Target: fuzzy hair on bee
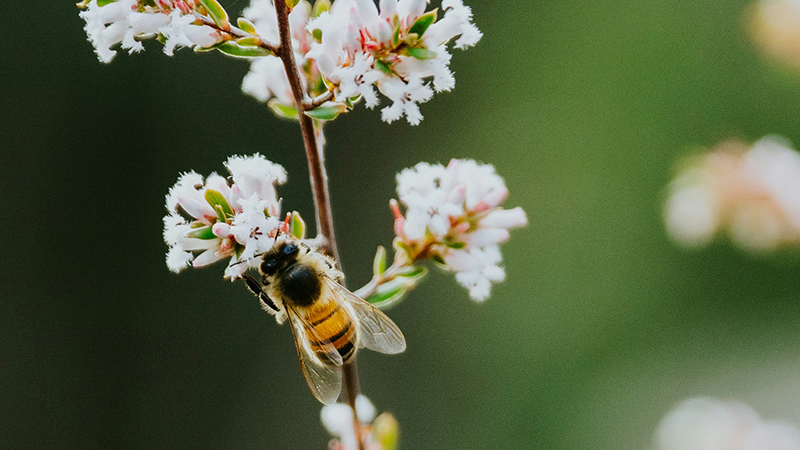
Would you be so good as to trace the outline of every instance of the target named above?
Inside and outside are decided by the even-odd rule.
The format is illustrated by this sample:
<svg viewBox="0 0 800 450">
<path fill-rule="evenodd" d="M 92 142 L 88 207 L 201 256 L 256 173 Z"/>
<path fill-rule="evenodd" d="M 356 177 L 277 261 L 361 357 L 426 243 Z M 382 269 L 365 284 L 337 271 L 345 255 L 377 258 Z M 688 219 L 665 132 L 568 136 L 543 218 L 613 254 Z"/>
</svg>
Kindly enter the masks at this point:
<svg viewBox="0 0 800 450">
<path fill-rule="evenodd" d="M 406 347 L 405 338 L 395 323 L 381 311 L 342 286 L 343 274 L 335 266 L 334 261 L 302 241 L 288 234 L 282 234 L 276 237 L 273 247 L 263 254 L 259 268 L 260 280 L 246 274 L 243 278 L 248 287 L 259 299 L 263 309 L 275 315 L 279 323 L 289 320 L 302 370 L 308 386 L 317 399 L 326 404 L 334 403 L 340 395 L 342 380 L 342 366 L 354 358 L 358 349 L 364 347 L 386 354 L 401 353 Z"/>
</svg>

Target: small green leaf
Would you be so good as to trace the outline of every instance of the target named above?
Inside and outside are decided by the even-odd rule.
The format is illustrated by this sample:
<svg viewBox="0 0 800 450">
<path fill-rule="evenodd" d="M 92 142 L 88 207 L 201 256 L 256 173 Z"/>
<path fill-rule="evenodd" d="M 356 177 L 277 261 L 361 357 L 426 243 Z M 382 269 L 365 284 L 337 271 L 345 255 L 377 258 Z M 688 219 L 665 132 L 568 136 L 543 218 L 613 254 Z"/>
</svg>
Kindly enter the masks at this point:
<svg viewBox="0 0 800 450">
<path fill-rule="evenodd" d="M 444 243 L 447 247 L 455 249 L 462 249 L 468 245 L 464 242 L 455 241 L 448 239 L 444 239 Z"/>
<path fill-rule="evenodd" d="M 318 29 L 313 29 L 312 34 L 312 36 L 316 41 L 321 42 L 322 38 L 322 30 L 317 28 Z"/>
<path fill-rule="evenodd" d="M 258 34 L 256 30 L 255 26 L 252 22 L 245 18 L 238 18 L 237 20 L 237 24 L 239 28 L 248 33 L 256 35 Z"/>
<path fill-rule="evenodd" d="M 443 266 L 445 266 L 447 265 L 444 259 L 441 255 L 437 254 L 433 254 L 431 257 L 431 258 L 434 262 Z"/>
<path fill-rule="evenodd" d="M 403 284 L 388 283 L 379 287 L 376 292 L 369 296 L 366 301 L 383 310 L 391 307 L 397 304 L 404 297 L 407 292 L 407 288 Z"/>
<path fill-rule="evenodd" d="M 397 27 L 396 27 L 393 33 L 392 39 L 392 43 L 393 47 L 397 47 L 399 45 L 400 41 L 400 30 L 399 26 Z"/>
<path fill-rule="evenodd" d="M 305 235 L 306 225 L 304 221 L 298 212 L 293 211 L 291 217 L 290 226 L 290 230 L 291 234 L 299 239 L 305 239 Z"/>
<path fill-rule="evenodd" d="M 435 59 L 437 57 L 437 53 L 429 49 L 425 48 L 406 48 L 406 53 L 410 56 L 415 58 L 421 60 Z"/>
<path fill-rule="evenodd" d="M 437 8 L 419 17 L 411 27 L 409 30 L 409 33 L 417 34 L 421 38 L 425 32 L 431 24 L 435 23 L 437 16 L 438 8 Z"/>
<path fill-rule="evenodd" d="M 261 38 L 257 36 L 252 36 L 248 37 L 241 38 L 236 40 L 236 42 L 239 46 L 246 47 L 260 47 L 263 42 Z"/>
<path fill-rule="evenodd" d="M 99 7 L 102 7 L 112 3 L 116 2 L 116 0 L 98 0 L 97 4 L 98 4 Z"/>
<path fill-rule="evenodd" d="M 283 104 L 273 99 L 268 102 L 269 108 L 278 116 L 284 118 L 297 120 L 299 116 L 297 109 L 293 105 L 289 105 Z"/>
<path fill-rule="evenodd" d="M 214 209 L 217 214 L 220 221 L 225 222 L 227 218 L 225 213 L 224 210 L 221 205 L 218 205 L 214 206 Z"/>
<path fill-rule="evenodd" d="M 225 31 L 230 30 L 230 24 L 228 19 L 228 15 L 222 5 L 215 0 L 199 0 L 202 5 L 208 12 L 213 21 L 217 24 L 218 27 Z"/>
<path fill-rule="evenodd" d="M 427 268 L 423 266 L 413 266 L 413 265 L 402 269 L 397 275 L 401 277 L 410 279 L 418 282 L 420 280 L 427 275 Z"/>
<path fill-rule="evenodd" d="M 215 239 L 217 236 L 213 234 L 212 227 L 207 226 L 203 226 L 205 227 L 195 229 L 186 234 L 186 238 L 194 238 L 206 240 Z"/>
<path fill-rule="evenodd" d="M 242 46 L 233 41 L 224 41 L 216 47 L 218 50 L 230 56 L 241 58 L 251 58 L 262 57 L 271 55 L 273 53 L 261 47 L 247 46 Z"/>
<path fill-rule="evenodd" d="M 329 11 L 331 7 L 331 3 L 330 0 L 317 0 L 314 5 L 312 12 L 312 17 L 318 17 L 323 13 Z"/>
<path fill-rule="evenodd" d="M 382 246 L 378 246 L 373 262 L 373 274 L 378 277 L 382 276 L 386 269 L 386 264 L 387 254 L 386 249 Z"/>
<path fill-rule="evenodd" d="M 313 110 L 305 111 L 305 115 L 315 119 L 328 121 L 336 118 L 340 114 L 347 111 L 347 109 L 345 104 L 331 102 L 327 102 Z"/>
<path fill-rule="evenodd" d="M 383 72 L 390 75 L 392 74 L 392 70 L 390 66 L 386 63 L 381 60 L 377 59 L 376 58 L 375 63 L 376 67 Z"/>
<path fill-rule="evenodd" d="M 232 209 L 223 195 L 219 192 L 211 189 L 207 189 L 205 195 L 206 200 L 218 213 L 220 220 L 224 222 L 228 218 L 232 218 L 234 215 Z"/>
<path fill-rule="evenodd" d="M 300 1 L 301 0 L 286 0 L 286 4 L 289 10 L 291 11 Z"/>
</svg>

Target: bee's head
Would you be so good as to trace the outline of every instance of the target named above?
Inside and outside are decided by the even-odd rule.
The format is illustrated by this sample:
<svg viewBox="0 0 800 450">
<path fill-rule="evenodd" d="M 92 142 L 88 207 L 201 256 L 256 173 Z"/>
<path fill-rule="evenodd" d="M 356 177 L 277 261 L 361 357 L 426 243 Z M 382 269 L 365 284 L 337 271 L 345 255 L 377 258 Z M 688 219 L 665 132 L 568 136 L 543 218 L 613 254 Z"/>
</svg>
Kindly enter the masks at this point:
<svg viewBox="0 0 800 450">
<path fill-rule="evenodd" d="M 283 240 L 277 242 L 270 251 L 264 254 L 260 269 L 264 275 L 273 275 L 285 268 L 296 260 L 300 251 L 300 247 L 297 243 L 290 240 Z"/>
</svg>

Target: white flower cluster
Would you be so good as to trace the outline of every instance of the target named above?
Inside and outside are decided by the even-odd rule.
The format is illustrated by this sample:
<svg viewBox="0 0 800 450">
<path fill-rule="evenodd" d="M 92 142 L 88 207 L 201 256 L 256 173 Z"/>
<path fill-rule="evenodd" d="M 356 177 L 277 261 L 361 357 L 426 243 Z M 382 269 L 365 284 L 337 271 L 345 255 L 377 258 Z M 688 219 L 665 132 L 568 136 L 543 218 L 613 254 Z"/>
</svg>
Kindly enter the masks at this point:
<svg viewBox="0 0 800 450">
<path fill-rule="evenodd" d="M 206 47 L 213 45 L 221 39 L 220 33 L 211 27 L 196 23 L 194 0 L 161 0 L 149 2 L 141 0 L 120 0 L 98 3 L 98 0 L 92 0 L 82 5 L 86 9 L 78 14 L 87 22 L 84 28 L 90 41 L 93 45 L 100 61 L 108 63 L 115 57 L 117 51 L 110 49 L 118 44 L 130 53 L 143 50 L 141 39 L 162 35 L 165 41 L 164 52 L 171 56 L 176 48 L 197 46 Z"/>
<path fill-rule="evenodd" d="M 315 97 L 331 89 L 336 102 L 349 105 L 363 98 L 370 109 L 379 103 L 375 87 L 393 103 L 382 110 L 382 119 L 389 123 L 405 116 L 410 123 L 416 125 L 422 118 L 418 105 L 429 100 L 435 92 L 453 89 L 455 81 L 449 67 L 451 56 L 446 45 L 455 39 L 455 48 L 465 48 L 475 45 L 482 35 L 472 22 L 472 11 L 459 0 L 442 1 L 443 17 L 437 21 L 437 10 L 425 12 L 427 0 L 381 0 L 379 9 L 372 0 L 336 0 L 328 11 L 315 7 L 316 18 L 309 3 L 303 0 L 289 14 L 296 61 L 310 94 Z M 293 104 L 286 76 L 278 57 L 268 56 L 255 60 L 243 84 L 244 91 L 262 101 L 274 98 L 286 105 Z M 253 0 L 250 7 L 245 10 L 244 16 L 256 24 L 257 31 L 264 38 L 277 38 L 277 22 L 272 0 Z"/>
<path fill-rule="evenodd" d="M 275 164 L 257 154 L 249 157 L 234 156 L 229 158 L 225 164 L 231 175 L 231 184 L 222 176 L 213 173 L 204 180 L 202 176 L 194 172 L 183 174 L 169 192 L 166 198 L 166 204 L 169 214 L 164 217 L 164 238 L 169 247 L 166 264 L 171 270 L 178 272 L 188 266 L 201 267 L 224 258 L 231 258 L 224 276 L 235 280 L 244 273 L 255 255 L 271 248 L 276 231 L 281 226 L 280 203 L 274 186 L 286 182 L 286 173 L 282 166 Z"/>
<path fill-rule="evenodd" d="M 364 445 L 366 450 L 384 450 L 397 447 L 398 427 L 396 419 L 388 413 L 384 413 L 376 418 L 376 409 L 367 397 L 360 395 L 356 399 L 355 405 L 359 421 L 361 425 L 361 441 Z M 349 405 L 341 403 L 324 406 L 321 411 L 321 421 L 328 432 L 336 438 L 330 444 L 329 449 L 334 450 L 358 450 L 358 443 L 354 428 L 353 412 Z"/>
<path fill-rule="evenodd" d="M 750 146 L 737 142 L 725 142 L 709 153 L 686 161 L 679 174 L 669 185 L 669 194 L 663 211 L 667 230 L 675 241 L 690 248 L 707 244 L 719 233 L 725 230 L 737 245 L 749 250 L 763 250 L 800 242 L 800 171 L 800 154 L 791 148 L 787 142 L 777 137 L 768 136 Z"/>
<path fill-rule="evenodd" d="M 509 239 L 510 229 L 527 225 L 527 216 L 521 208 L 506 210 L 501 207 L 509 192 L 502 178 L 497 175 L 493 166 L 478 163 L 474 161 L 453 159 L 447 166 L 422 163 L 399 173 L 397 177 L 399 198 L 406 208 L 405 217 L 396 209 L 395 232 L 412 261 L 428 257 L 433 259 L 455 273 L 456 280 L 467 289 L 474 300 L 483 301 L 489 296 L 492 283 L 504 280 L 506 271 L 499 265 L 503 259 L 498 245 Z"/>
<path fill-rule="evenodd" d="M 694 398 L 686 401 L 679 405 L 663 419 L 658 430 L 656 438 L 659 450 L 800 450 L 800 431 L 789 424 L 763 421 L 754 410 L 742 403 L 704 398 Z"/>
<path fill-rule="evenodd" d="M 294 107 L 294 99 L 285 69 L 281 60 L 277 56 L 269 55 L 253 60 L 250 70 L 242 82 L 242 91 L 265 103 L 273 98 L 283 105 Z M 311 11 L 311 6 L 307 1 L 303 0 L 294 7 L 289 15 L 289 21 L 295 61 L 298 66 L 299 73 L 305 75 L 300 77 L 305 89 L 308 84 L 315 82 L 322 83 L 315 65 L 306 60 L 305 55 L 310 48 L 313 38 L 306 29 Z M 251 4 L 243 12 L 243 16 L 254 24 L 258 35 L 270 42 L 280 42 L 279 35 L 277 14 L 272 0 L 252 0 Z"/>
</svg>

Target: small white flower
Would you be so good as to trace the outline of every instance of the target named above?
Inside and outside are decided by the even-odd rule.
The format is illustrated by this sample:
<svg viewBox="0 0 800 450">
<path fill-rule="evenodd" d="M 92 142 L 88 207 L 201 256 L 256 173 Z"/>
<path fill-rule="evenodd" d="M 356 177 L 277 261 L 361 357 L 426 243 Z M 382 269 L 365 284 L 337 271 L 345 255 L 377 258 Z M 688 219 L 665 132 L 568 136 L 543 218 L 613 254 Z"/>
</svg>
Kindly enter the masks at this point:
<svg viewBox="0 0 800 450">
<path fill-rule="evenodd" d="M 764 422 L 753 409 L 742 403 L 731 401 L 724 401 L 708 398 L 694 398 L 681 403 L 662 420 L 656 435 L 658 450 L 800 450 L 800 432 L 797 428 L 784 423 Z"/>
<path fill-rule="evenodd" d="M 294 99 L 285 69 L 281 60 L 274 55 L 254 59 L 248 73 L 245 77 L 242 84 L 242 90 L 262 102 L 267 102 L 273 98 L 285 105 L 294 105 Z M 292 46 L 299 74 L 306 74 L 304 67 L 306 60 L 305 54 L 310 50 L 312 38 L 306 27 L 309 19 L 310 3 L 303 1 L 293 8 L 289 16 L 290 29 L 292 37 Z M 268 42 L 279 42 L 279 35 L 277 13 L 272 0 L 252 0 L 250 5 L 243 11 L 243 17 L 253 22 L 259 35 Z M 304 76 L 300 76 L 304 91 L 310 81 Z"/>
<path fill-rule="evenodd" d="M 357 450 L 358 446 L 354 428 L 352 410 L 349 405 L 341 403 L 337 403 L 324 406 L 321 411 L 321 420 L 323 425 L 330 434 L 339 439 L 345 450 Z M 375 417 L 376 409 L 366 396 L 360 394 L 356 399 L 356 409 L 360 423 L 365 424 L 371 423 Z"/>
<path fill-rule="evenodd" d="M 509 193 L 502 178 L 496 174 L 494 167 L 469 160 L 454 159 L 446 167 L 422 162 L 412 168 L 401 171 L 397 176 L 399 200 L 407 207 L 404 216 L 397 207 L 395 229 L 398 237 L 409 250 L 411 261 L 421 257 L 433 257 L 440 260 L 448 270 L 455 272 L 456 280 L 469 291 L 470 297 L 478 301 L 488 298 L 492 283 L 503 281 L 505 276 L 499 244 L 506 242 L 510 235 L 509 230 L 527 225 L 527 216 L 521 208 L 506 210 L 500 206 Z"/>
<path fill-rule="evenodd" d="M 166 39 L 163 52 L 169 56 L 173 56 L 174 50 L 183 47 L 208 47 L 218 42 L 221 38 L 221 34 L 216 30 L 211 27 L 204 25 L 195 25 L 196 18 L 192 15 L 185 14 L 181 11 L 176 9 L 170 13 L 170 22 L 158 30 Z"/>
<path fill-rule="evenodd" d="M 280 214 L 280 202 L 274 186 L 286 182 L 286 172 L 281 166 L 267 160 L 262 156 L 257 154 L 249 157 L 231 156 L 225 164 L 231 174 L 232 184 L 222 177 L 213 173 L 206 179 L 194 172 L 183 174 L 167 195 L 166 203 L 169 214 L 164 217 L 164 240 L 168 245 L 167 264 L 170 269 L 177 272 L 188 266 L 201 267 L 225 258 L 231 258 L 223 276 L 233 279 L 240 277 L 253 261 L 256 254 L 268 250 L 272 244 L 271 237 L 281 225 Z"/>
</svg>

